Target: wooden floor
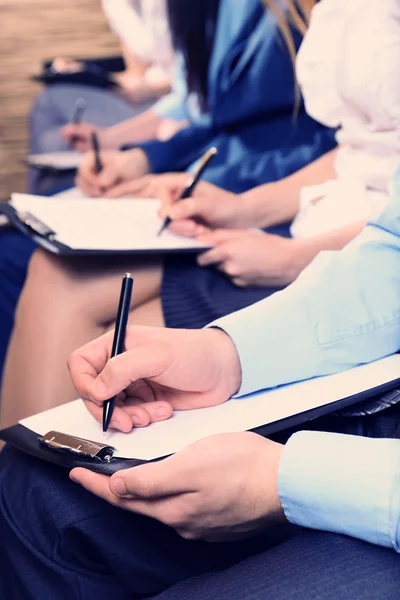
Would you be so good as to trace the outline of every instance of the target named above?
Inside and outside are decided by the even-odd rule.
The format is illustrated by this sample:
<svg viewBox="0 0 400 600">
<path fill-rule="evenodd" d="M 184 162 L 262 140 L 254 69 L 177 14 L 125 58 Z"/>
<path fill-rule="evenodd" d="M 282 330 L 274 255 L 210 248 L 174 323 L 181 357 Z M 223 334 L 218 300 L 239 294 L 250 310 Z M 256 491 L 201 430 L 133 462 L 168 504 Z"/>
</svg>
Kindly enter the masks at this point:
<svg viewBox="0 0 400 600">
<path fill-rule="evenodd" d="M 0 21 L 1 25 L 0 44 L 0 199 L 5 199 L 13 191 L 25 191 L 25 172 L 23 160 L 26 151 L 27 117 L 32 100 L 41 87 L 29 80 L 30 76 L 36 73 L 42 60 L 56 55 L 99 56 L 115 54 L 118 50 L 118 42 L 109 30 L 102 12 L 100 0 L 0 0 Z"/>
</svg>

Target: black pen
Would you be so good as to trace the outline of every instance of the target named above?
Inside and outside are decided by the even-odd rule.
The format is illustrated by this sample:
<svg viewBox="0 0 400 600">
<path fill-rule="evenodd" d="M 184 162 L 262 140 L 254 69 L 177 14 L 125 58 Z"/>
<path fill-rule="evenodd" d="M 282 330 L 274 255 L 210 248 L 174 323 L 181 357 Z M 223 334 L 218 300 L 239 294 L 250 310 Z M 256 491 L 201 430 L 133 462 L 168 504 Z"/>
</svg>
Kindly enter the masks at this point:
<svg viewBox="0 0 400 600">
<path fill-rule="evenodd" d="M 189 198 L 192 194 L 202 175 L 212 159 L 217 155 L 218 151 L 216 147 L 212 147 L 206 151 L 206 152 L 200 160 L 198 165 L 193 175 L 189 180 L 186 185 L 182 193 L 177 201 Z M 169 216 L 164 220 L 163 224 L 158 233 L 158 236 L 171 224 L 172 220 Z"/>
<path fill-rule="evenodd" d="M 95 156 L 95 173 L 98 174 L 102 171 L 103 167 L 100 156 L 100 147 L 98 137 L 96 133 L 97 132 L 92 132 L 91 137 L 92 141 L 92 145 Z"/>
<path fill-rule="evenodd" d="M 124 352 L 125 335 L 130 311 L 133 283 L 133 279 L 131 274 L 127 273 L 123 279 L 119 303 L 113 342 L 110 359 Z M 103 432 L 106 433 L 111 421 L 114 409 L 116 397 L 114 397 L 104 402 L 103 409 Z"/>
<path fill-rule="evenodd" d="M 87 107 L 86 101 L 82 98 L 78 98 L 75 103 L 75 107 L 74 112 L 72 119 L 72 123 L 75 124 L 80 124 L 82 120 L 85 111 Z"/>
</svg>

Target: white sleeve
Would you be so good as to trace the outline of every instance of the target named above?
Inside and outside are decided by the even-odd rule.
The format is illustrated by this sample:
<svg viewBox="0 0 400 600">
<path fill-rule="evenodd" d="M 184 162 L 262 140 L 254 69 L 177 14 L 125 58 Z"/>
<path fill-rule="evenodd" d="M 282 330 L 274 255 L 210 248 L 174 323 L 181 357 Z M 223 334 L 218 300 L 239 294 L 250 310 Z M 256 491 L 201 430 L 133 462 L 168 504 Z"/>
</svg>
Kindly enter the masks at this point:
<svg viewBox="0 0 400 600">
<path fill-rule="evenodd" d="M 400 79 L 399 75 L 400 65 L 400 3 L 396 0 L 380 0 L 376 2 L 363 2 L 360 10 L 355 11 L 348 23 L 342 41 L 336 81 L 341 95 L 344 99 L 350 98 L 356 112 L 368 120 L 371 131 L 380 132 L 400 130 Z"/>
<path fill-rule="evenodd" d="M 141 60 L 146 63 L 153 63 L 155 41 L 152 32 L 140 16 L 138 9 L 138 3 L 131 0 L 102 0 L 103 9 L 111 28 L 114 32 L 129 49 Z"/>
</svg>

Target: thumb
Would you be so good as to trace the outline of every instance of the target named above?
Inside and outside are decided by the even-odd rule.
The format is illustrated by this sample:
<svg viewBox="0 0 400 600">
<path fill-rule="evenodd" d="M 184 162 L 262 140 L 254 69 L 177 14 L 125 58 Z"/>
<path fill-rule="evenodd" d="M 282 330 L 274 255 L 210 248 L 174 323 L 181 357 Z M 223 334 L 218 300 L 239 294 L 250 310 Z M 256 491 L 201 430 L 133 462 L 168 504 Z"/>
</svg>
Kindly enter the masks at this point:
<svg viewBox="0 0 400 600">
<path fill-rule="evenodd" d="M 246 230 L 224 229 L 216 229 L 198 237 L 199 241 L 205 244 L 216 245 L 235 239 L 240 238 L 248 232 Z"/>
<path fill-rule="evenodd" d="M 102 162 L 103 168 L 97 176 L 98 185 L 106 189 L 111 187 L 116 184 L 118 179 L 118 175 L 117 170 L 113 161 L 107 160 L 107 155 L 100 153 L 100 161 Z M 94 157 L 93 162 L 94 164 Z"/>
<path fill-rule="evenodd" d="M 104 195 L 108 198 L 113 199 L 121 198 L 121 197 L 138 193 L 138 187 L 135 180 L 125 181 L 120 183 L 116 185 L 111 184 L 111 186 Z"/>
<path fill-rule="evenodd" d="M 115 396 L 126 389 L 131 384 L 140 379 L 149 378 L 162 374 L 166 369 L 170 358 L 168 353 L 161 350 L 159 345 L 153 344 L 148 344 L 125 352 L 109 360 L 101 372 L 96 378 L 92 384 L 88 392 L 89 398 L 98 402 L 102 402 Z"/>
<path fill-rule="evenodd" d="M 192 197 L 187 199 L 178 201 L 170 207 L 169 211 L 169 215 L 172 220 L 182 219 L 187 218 L 192 218 L 196 216 L 200 216 L 207 220 L 207 213 L 210 214 L 209 206 L 207 200 L 203 198 Z"/>
<path fill-rule="evenodd" d="M 181 493 L 188 491 L 187 478 L 182 476 L 182 469 L 176 469 L 176 461 L 173 456 L 161 461 L 144 465 L 115 473 L 110 480 L 110 489 L 115 495 L 123 497 L 131 497 L 141 499 L 154 499 Z"/>
</svg>

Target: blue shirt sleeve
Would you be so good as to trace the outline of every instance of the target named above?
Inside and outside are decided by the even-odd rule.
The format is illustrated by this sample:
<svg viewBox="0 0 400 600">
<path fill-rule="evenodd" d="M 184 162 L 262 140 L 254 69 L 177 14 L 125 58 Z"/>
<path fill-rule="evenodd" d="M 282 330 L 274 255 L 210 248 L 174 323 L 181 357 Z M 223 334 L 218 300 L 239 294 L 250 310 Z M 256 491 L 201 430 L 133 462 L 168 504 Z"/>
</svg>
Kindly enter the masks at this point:
<svg viewBox="0 0 400 600">
<path fill-rule="evenodd" d="M 374 439 L 338 434 L 302 431 L 293 435 L 286 445 L 281 458 L 278 477 L 278 486 L 281 502 L 288 521 L 300 526 L 343 534 L 375 544 L 395 549 L 400 553 L 400 440 L 386 439 Z"/>
<path fill-rule="evenodd" d="M 400 192 L 395 190 L 387 209 L 342 251 L 322 252 L 291 286 L 252 306 L 216 321 L 210 325 L 222 328 L 233 340 L 238 350 L 242 369 L 242 384 L 239 395 L 304 379 L 330 374 L 381 358 L 398 351 L 400 347 Z"/>
</svg>

